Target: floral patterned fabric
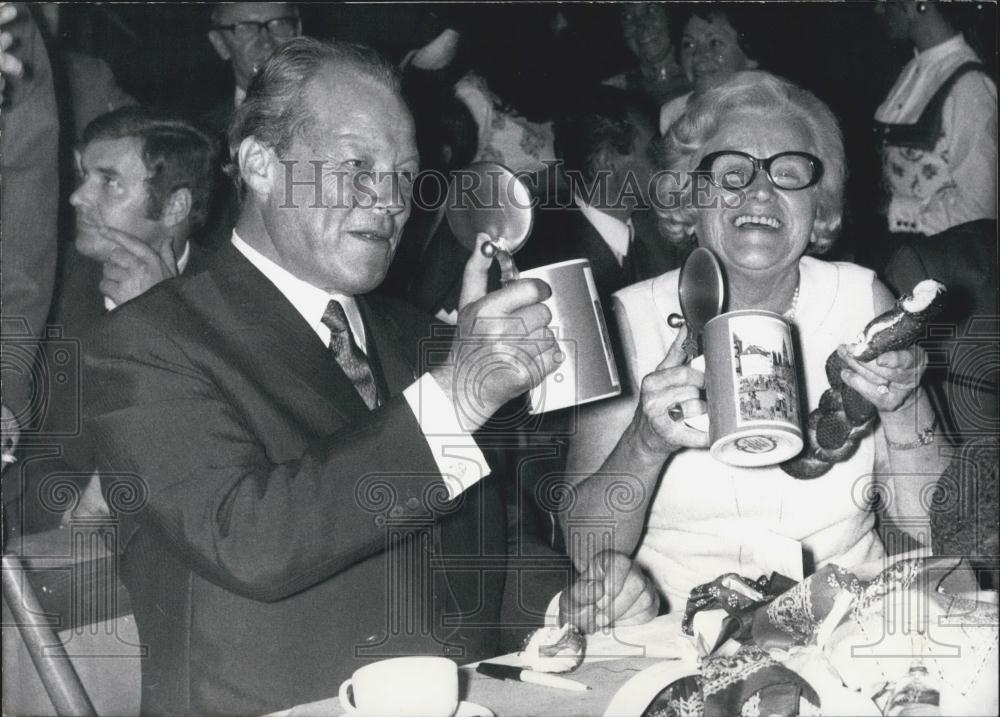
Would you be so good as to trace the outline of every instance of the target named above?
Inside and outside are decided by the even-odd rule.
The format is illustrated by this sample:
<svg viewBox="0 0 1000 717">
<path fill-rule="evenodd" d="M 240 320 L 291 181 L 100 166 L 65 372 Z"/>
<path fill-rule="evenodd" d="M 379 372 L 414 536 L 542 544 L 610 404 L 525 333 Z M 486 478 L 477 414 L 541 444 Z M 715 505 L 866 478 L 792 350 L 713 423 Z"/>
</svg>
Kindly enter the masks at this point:
<svg viewBox="0 0 1000 717">
<path fill-rule="evenodd" d="M 681 627 L 684 634 L 693 635 L 694 616 L 702 610 L 723 609 L 728 613 L 718 638 L 709 651 L 713 652 L 730 637 L 745 642 L 749 637 L 755 608 L 766 603 L 796 584 L 793 580 L 775 573 L 768 577 L 763 576 L 754 581 L 730 573 L 693 589 L 687 603 Z"/>
<path fill-rule="evenodd" d="M 482 77 L 469 72 L 455 84 L 455 95 L 469 110 L 476 122 L 479 134 L 478 145 L 475 160 L 499 163 L 514 172 L 539 172 L 544 170 L 548 163 L 555 160 L 553 127 L 551 122 L 533 122 L 521 116 L 505 105 L 490 89 Z"/>
<path fill-rule="evenodd" d="M 774 660 L 764 649 L 751 645 L 745 645 L 733 656 L 718 655 L 707 658 L 702 664 L 702 675 L 682 678 L 659 693 L 645 713 L 645 717 L 731 717 L 736 714 L 745 717 L 771 716 L 794 717 L 803 714 L 818 714 L 819 698 L 811 686 L 795 673 Z M 814 709 L 807 707 L 803 710 L 802 700 Z"/>
<path fill-rule="evenodd" d="M 995 714 L 998 710 L 998 612 L 996 604 L 943 594 L 938 588 L 959 562 L 954 559 L 920 557 L 897 561 L 868 582 L 837 566 L 829 565 L 797 584 L 777 574 L 752 580 L 729 574 L 693 589 L 681 630 L 692 635 L 694 616 L 703 609 L 723 609 L 728 613 L 712 652 L 731 638 L 742 644 L 734 654 L 710 654 L 701 661 L 701 674 L 667 685 L 643 714 L 658 717 L 730 717 L 734 715 L 854 715 L 859 707 L 874 715 L 893 715 L 910 706 L 939 710 L 938 715 Z"/>
</svg>

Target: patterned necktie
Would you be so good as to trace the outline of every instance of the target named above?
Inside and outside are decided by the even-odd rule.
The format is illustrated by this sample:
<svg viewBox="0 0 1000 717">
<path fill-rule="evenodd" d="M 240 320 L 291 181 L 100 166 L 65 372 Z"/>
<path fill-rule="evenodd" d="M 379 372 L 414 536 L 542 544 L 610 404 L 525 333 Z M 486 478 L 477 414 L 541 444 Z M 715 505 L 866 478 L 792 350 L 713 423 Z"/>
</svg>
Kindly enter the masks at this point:
<svg viewBox="0 0 1000 717">
<path fill-rule="evenodd" d="M 377 390 L 372 371 L 365 355 L 355 341 L 343 308 L 336 300 L 330 300 L 320 321 L 331 330 L 331 337 L 329 347 L 334 357 L 370 410 L 378 406 Z"/>
</svg>

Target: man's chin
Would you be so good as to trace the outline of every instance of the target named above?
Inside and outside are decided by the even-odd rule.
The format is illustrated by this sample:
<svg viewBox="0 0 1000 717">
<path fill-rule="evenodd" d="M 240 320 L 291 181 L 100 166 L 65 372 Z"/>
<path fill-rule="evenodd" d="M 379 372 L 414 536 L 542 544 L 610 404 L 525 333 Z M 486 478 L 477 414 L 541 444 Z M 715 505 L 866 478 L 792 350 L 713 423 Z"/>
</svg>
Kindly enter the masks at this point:
<svg viewBox="0 0 1000 717">
<path fill-rule="evenodd" d="M 83 256 L 98 262 L 102 263 L 108 260 L 116 245 L 112 242 L 98 235 L 94 235 L 89 232 L 78 230 L 74 243 L 75 250 Z"/>
</svg>

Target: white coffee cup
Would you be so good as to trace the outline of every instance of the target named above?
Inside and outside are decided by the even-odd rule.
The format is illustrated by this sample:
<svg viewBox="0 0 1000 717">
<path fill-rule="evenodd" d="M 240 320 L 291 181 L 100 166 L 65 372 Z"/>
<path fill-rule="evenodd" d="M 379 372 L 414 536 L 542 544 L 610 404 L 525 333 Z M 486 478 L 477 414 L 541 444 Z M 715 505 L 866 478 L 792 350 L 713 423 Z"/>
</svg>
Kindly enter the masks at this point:
<svg viewBox="0 0 1000 717">
<path fill-rule="evenodd" d="M 458 709 L 458 672 L 456 663 L 445 657 L 414 656 L 388 659 L 367 665 L 355 671 L 351 678 L 342 683 L 339 690 L 339 700 L 346 713 L 376 717 L 451 717 Z"/>
</svg>

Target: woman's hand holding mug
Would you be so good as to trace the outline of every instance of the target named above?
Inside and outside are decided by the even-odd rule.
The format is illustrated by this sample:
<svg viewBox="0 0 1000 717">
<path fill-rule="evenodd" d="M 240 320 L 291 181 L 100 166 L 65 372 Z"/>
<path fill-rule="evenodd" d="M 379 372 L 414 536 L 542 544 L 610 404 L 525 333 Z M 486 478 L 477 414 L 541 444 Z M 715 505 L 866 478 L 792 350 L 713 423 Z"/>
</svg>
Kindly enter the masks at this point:
<svg viewBox="0 0 1000 717">
<path fill-rule="evenodd" d="M 706 413 L 706 403 L 702 398 L 705 382 L 705 373 L 685 364 L 685 352 L 682 345 L 687 331 L 685 326 L 678 334 L 663 360 L 652 372 L 643 378 L 638 405 L 626 435 L 630 434 L 639 450 L 651 457 L 664 458 L 685 447 L 707 447 L 710 443 L 708 433 L 689 427 L 683 419 Z"/>
</svg>

